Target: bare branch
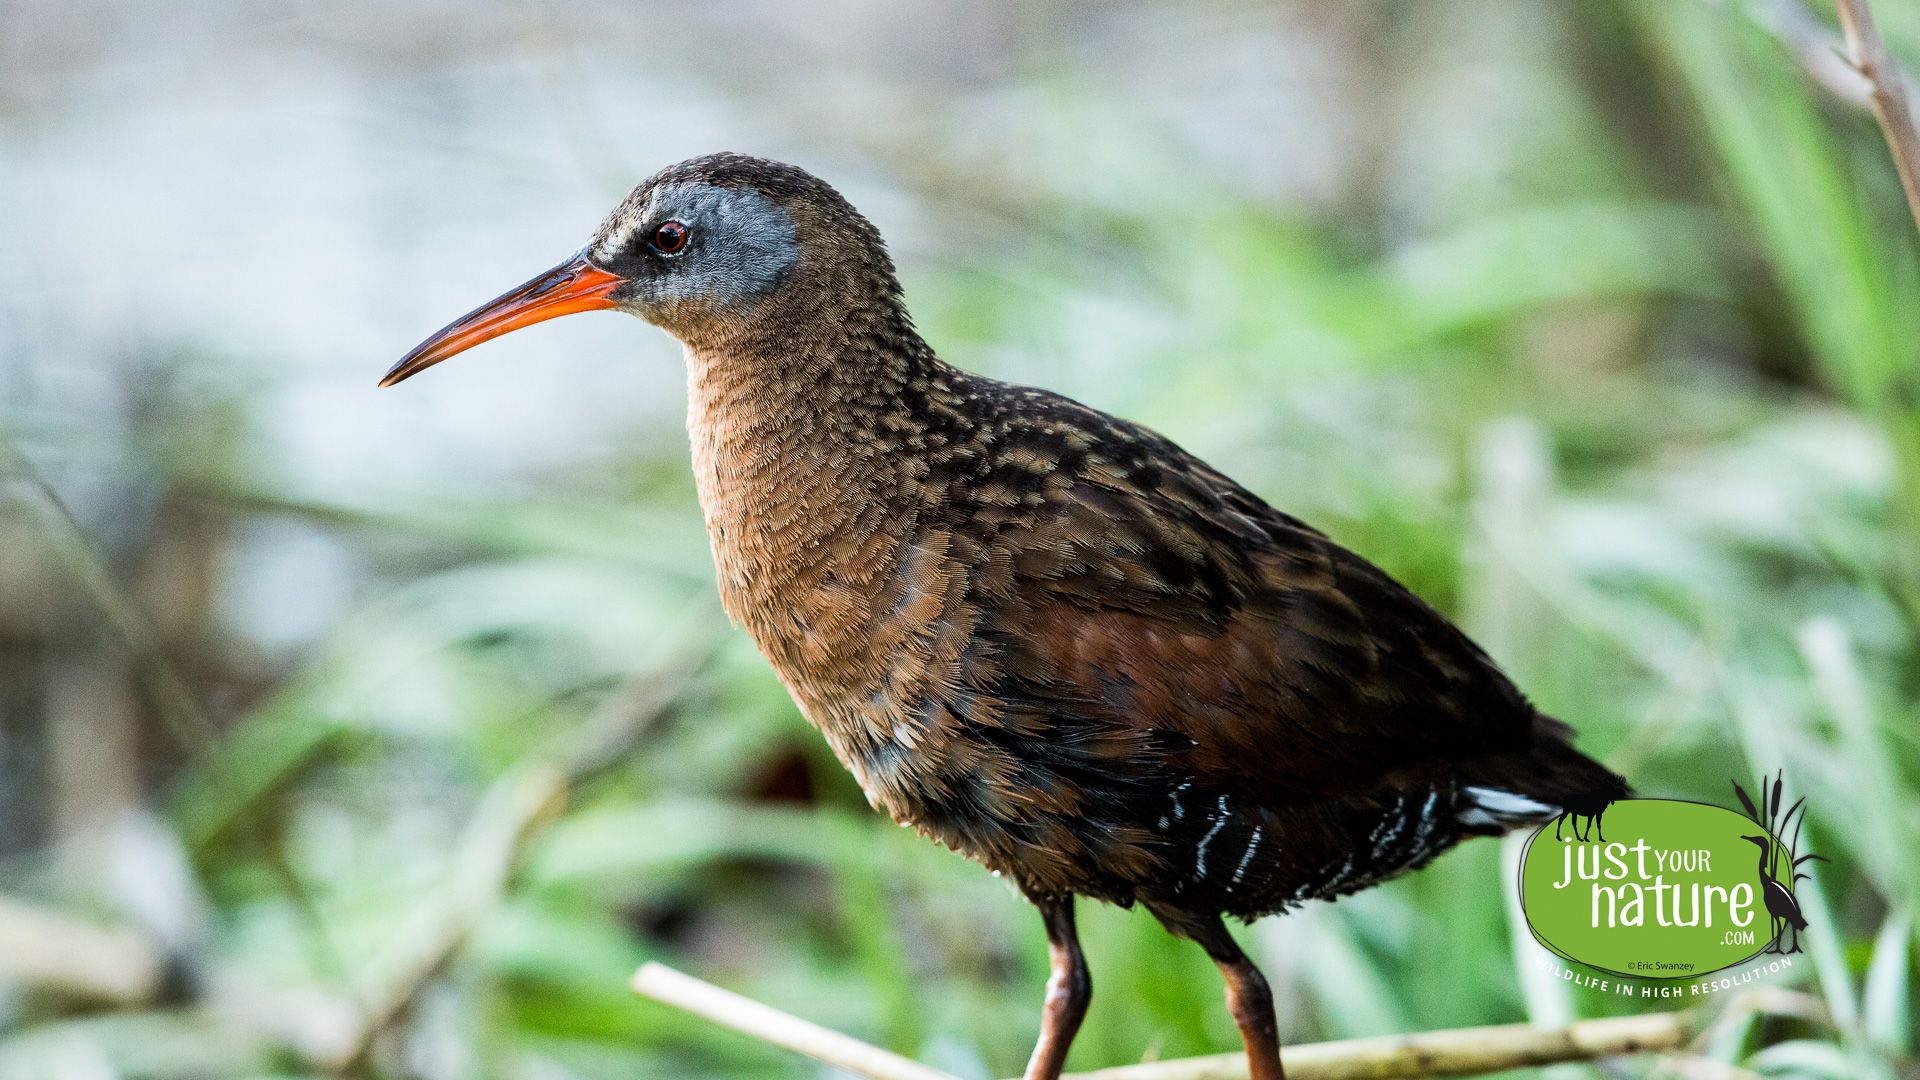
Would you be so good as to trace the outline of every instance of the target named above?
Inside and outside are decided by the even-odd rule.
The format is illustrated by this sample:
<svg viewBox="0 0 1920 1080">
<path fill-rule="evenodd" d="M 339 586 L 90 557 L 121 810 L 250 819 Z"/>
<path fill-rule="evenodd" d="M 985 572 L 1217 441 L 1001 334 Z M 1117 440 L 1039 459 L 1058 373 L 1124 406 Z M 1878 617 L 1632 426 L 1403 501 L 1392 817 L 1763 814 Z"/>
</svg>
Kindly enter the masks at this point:
<svg viewBox="0 0 1920 1080">
<path fill-rule="evenodd" d="M 1811 13 L 1800 0 L 1747 0 L 1743 7 L 1749 18 L 1768 31 L 1796 57 L 1811 78 L 1841 100 L 1864 109 L 1871 107 L 1871 85 L 1843 54 L 1844 46 L 1840 37 Z"/>
<path fill-rule="evenodd" d="M 635 991 L 762 1040 L 875 1080 L 957 1080 L 948 1074 L 781 1011 L 652 961 L 638 969 L 630 984 Z"/>
<path fill-rule="evenodd" d="M 1289 1080 L 1392 1080 L 1472 1076 L 1540 1065 L 1674 1050 L 1683 1045 L 1697 1027 L 1687 1013 L 1657 1013 L 1638 1016 L 1578 1021 L 1562 1029 L 1540 1029 L 1526 1023 L 1290 1046 L 1282 1049 L 1282 1065 Z M 1248 1074 L 1244 1052 L 1104 1069 L 1075 1075 L 1071 1080 L 1245 1080 Z"/>
<path fill-rule="evenodd" d="M 1871 86 L 1870 100 L 1873 111 L 1887 139 L 1916 223 L 1920 227 L 1920 133 L 1916 131 L 1903 80 L 1875 26 L 1867 0 L 1835 0 L 1852 64 Z"/>
<path fill-rule="evenodd" d="M 1679 1050 L 1699 1029 L 1699 1016 L 1690 1012 L 1579 1021 L 1565 1028 L 1544 1030 L 1525 1024 L 1451 1030 L 1285 1047 L 1281 1053 L 1288 1080 L 1404 1080 L 1475 1075 L 1554 1063 Z M 633 990 L 743 1033 L 878 1080 L 952 1080 L 946 1074 L 720 988 L 660 964 L 649 962 L 632 979 Z M 1243 1052 L 1110 1068 L 1066 1076 L 1062 1080 L 1245 1080 L 1249 1069 Z"/>
</svg>

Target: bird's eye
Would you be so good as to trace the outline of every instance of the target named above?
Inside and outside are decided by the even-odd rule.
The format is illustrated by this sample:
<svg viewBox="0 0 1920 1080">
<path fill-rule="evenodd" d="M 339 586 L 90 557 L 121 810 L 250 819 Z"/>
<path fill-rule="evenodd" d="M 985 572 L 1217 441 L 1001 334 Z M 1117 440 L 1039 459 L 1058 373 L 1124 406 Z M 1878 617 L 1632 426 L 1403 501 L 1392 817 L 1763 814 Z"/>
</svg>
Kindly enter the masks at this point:
<svg viewBox="0 0 1920 1080">
<path fill-rule="evenodd" d="M 650 242 L 659 251 L 666 254 L 673 254 L 684 248 L 690 234 L 689 228 L 679 222 L 669 221 L 657 226 L 651 233 Z"/>
</svg>

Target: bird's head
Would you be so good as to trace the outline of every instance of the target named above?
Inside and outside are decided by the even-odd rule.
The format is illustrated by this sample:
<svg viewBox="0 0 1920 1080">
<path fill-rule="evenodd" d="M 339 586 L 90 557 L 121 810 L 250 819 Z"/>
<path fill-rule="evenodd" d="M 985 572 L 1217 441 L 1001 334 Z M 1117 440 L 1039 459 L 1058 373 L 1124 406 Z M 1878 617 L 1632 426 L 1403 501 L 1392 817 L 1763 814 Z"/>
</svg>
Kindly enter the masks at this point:
<svg viewBox="0 0 1920 1080">
<path fill-rule="evenodd" d="M 580 311 L 619 308 L 654 323 L 694 347 L 757 337 L 767 341 L 808 335 L 832 320 L 898 308 L 899 289 L 878 231 L 829 185 L 799 168 L 764 159 L 725 153 L 695 158 L 670 167 L 641 183 L 598 228 L 588 244 L 564 262 L 461 318 L 421 343 L 386 374 L 380 385 L 391 385 L 483 341 L 537 322 Z"/>
<path fill-rule="evenodd" d="M 1757 845 L 1764 851 L 1770 849 L 1772 842 L 1771 838 L 1759 836 L 1743 836 L 1741 838 Z"/>
</svg>

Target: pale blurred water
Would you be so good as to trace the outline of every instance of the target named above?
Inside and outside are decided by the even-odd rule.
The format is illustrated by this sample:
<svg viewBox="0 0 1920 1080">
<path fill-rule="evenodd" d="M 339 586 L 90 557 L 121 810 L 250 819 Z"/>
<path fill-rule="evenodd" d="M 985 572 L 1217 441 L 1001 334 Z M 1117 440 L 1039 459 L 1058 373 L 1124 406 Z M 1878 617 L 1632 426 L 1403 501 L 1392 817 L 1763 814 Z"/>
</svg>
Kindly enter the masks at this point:
<svg viewBox="0 0 1920 1080">
<path fill-rule="evenodd" d="M 496 496 L 595 483 L 595 468 L 634 440 L 674 440 L 684 404 L 677 345 L 615 312 L 559 321 L 502 339 L 393 390 L 374 387 L 384 369 L 430 331 L 568 255 L 631 184 L 671 161 L 723 147 L 785 158 L 827 174 L 883 228 L 908 273 L 976 252 L 984 237 L 1015 226 L 1029 190 L 1124 191 L 1145 134 L 1165 153 L 1198 153 L 1219 176 L 1273 201 L 1337 200 L 1358 151 L 1338 120 L 1354 95 L 1333 22 L 1311 23 L 1254 8 L 857 2 L 604 5 L 411 3 L 14 5 L 0 17 L 0 313 L 0 416 L 86 521 L 108 540 L 136 535 L 152 503 L 145 449 L 126 445 L 131 420 L 159 388 L 188 405 L 232 401 L 241 413 L 230 481 L 292 500 L 388 506 L 445 495 Z M 229 563 L 224 622 L 274 653 L 297 647 L 339 611 L 351 560 L 312 538 L 250 528 Z M 1105 386 L 1167 329 L 1146 314 L 1091 295 L 1039 371 Z M 1140 102 L 1137 127 L 1099 131 L 1034 128 L 1029 108 L 1050 85 L 1082 85 Z"/>
<path fill-rule="evenodd" d="M 53 44 L 34 72 L 18 72 L 13 114 L 0 130 L 0 243 L 0 353 L 12 423 L 54 425 L 68 454 L 93 456 L 68 426 L 111 413 L 119 372 L 184 350 L 201 356 L 195 377 L 247 387 L 256 401 L 254 465 L 270 485 L 319 494 L 373 488 L 490 490 L 603 454 L 614 432 L 675 417 L 680 407 L 675 350 L 659 336 L 610 315 L 542 327 L 460 359 L 460 369 L 377 393 L 372 380 L 426 332 L 567 255 L 627 187 L 658 167 L 698 152 L 729 147 L 787 157 L 831 173 L 911 258 L 946 246 L 919 226 L 916 198 L 888 179 L 887 149 L 1006 111 L 997 93 L 1019 67 L 1009 34 L 1041 16 L 1015 8 L 923 4 L 916 13 L 863 4 L 663 6 L 629 10 L 419 4 L 248 12 L 218 5 L 102 7 L 87 17 L 50 8 L 15 10 L 8 34 Z M 1066 28 L 1113 78 L 1142 84 L 1159 114 L 1190 117 L 1196 141 L 1253 182 L 1282 193 L 1327 197 L 1340 165 L 1323 116 L 1315 115 L 1313 41 L 1242 35 L 1241 23 L 1155 12 Z M 1236 40 L 1236 50 L 1198 82 L 1170 82 L 1168 67 L 1190 67 L 1211 34 Z M 1302 128 L 1300 154 L 1275 155 L 1275 128 Z"/>
</svg>

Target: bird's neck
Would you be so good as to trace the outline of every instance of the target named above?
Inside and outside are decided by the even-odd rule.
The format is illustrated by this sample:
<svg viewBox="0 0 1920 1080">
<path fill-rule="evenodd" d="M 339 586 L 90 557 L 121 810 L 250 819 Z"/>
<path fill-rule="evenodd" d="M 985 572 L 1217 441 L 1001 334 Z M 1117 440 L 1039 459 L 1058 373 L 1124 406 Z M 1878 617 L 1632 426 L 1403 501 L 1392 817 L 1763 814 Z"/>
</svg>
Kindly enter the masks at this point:
<svg viewBox="0 0 1920 1080">
<path fill-rule="evenodd" d="M 872 623 L 883 611 L 913 525 L 916 472 L 904 432 L 913 425 L 912 389 L 940 365 L 904 319 L 883 310 L 868 319 L 839 319 L 831 329 L 688 342 L 689 430 L 698 492 L 713 549 L 723 603 L 734 621 L 745 626 L 816 722 L 828 727 L 832 703 L 870 680 Z"/>
</svg>

